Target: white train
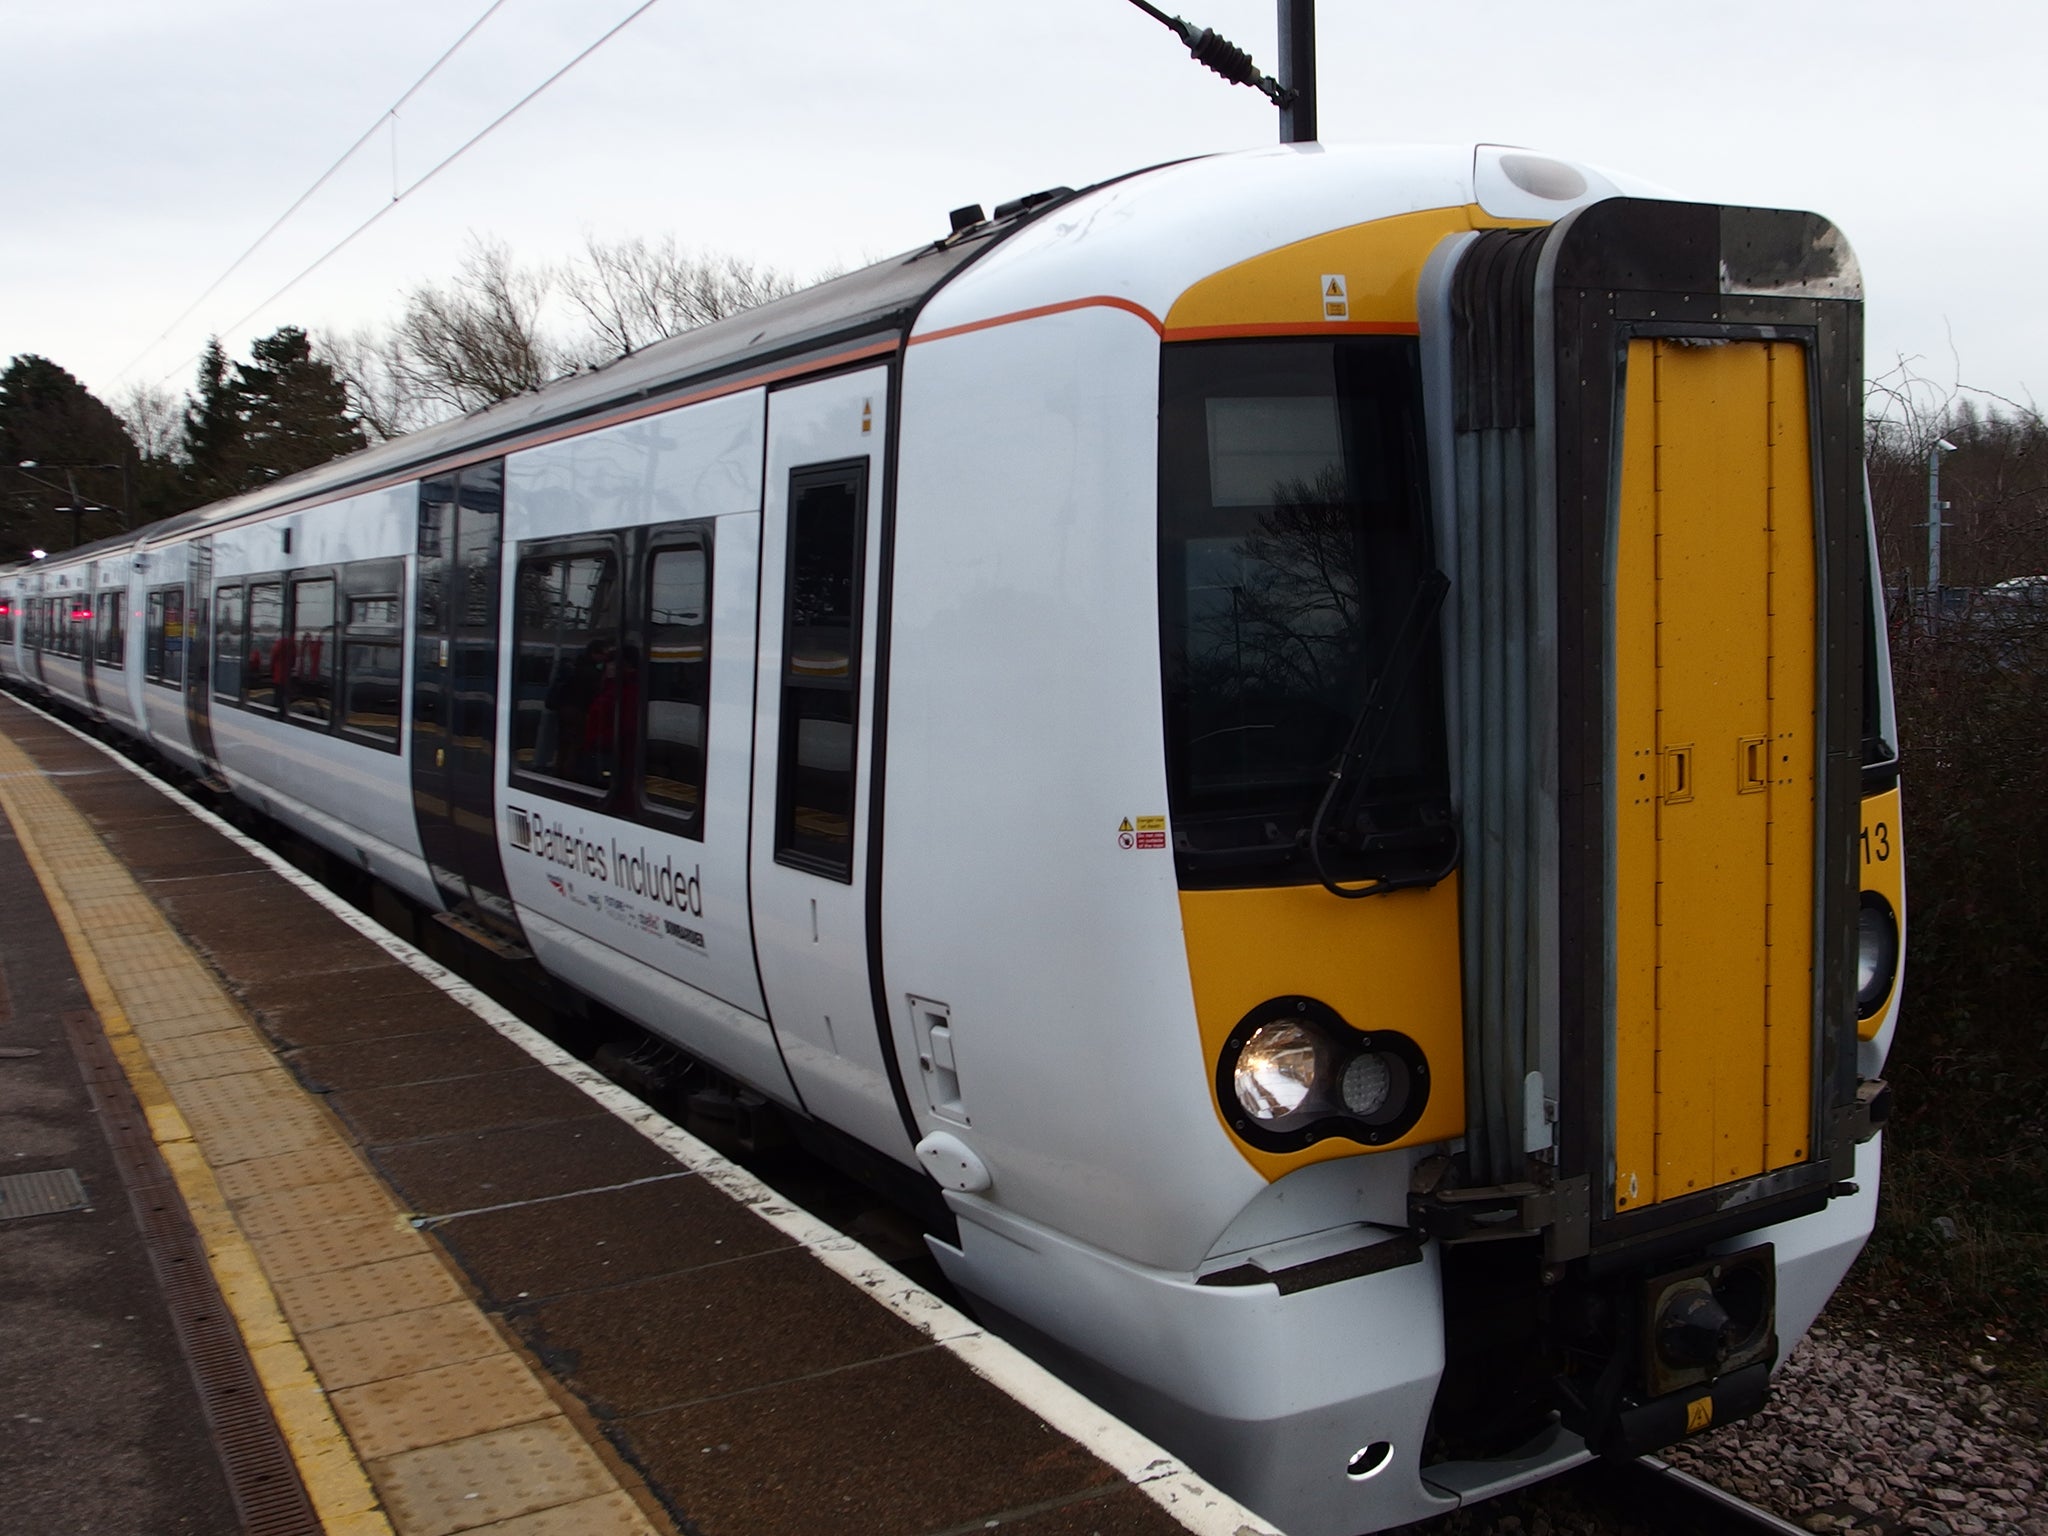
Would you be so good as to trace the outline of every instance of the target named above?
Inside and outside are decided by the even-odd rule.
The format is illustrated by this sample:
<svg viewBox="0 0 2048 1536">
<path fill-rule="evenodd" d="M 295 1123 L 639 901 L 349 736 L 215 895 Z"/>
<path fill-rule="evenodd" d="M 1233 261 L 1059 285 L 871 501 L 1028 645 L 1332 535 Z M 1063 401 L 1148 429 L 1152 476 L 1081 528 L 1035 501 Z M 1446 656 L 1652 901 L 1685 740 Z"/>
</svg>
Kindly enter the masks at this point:
<svg viewBox="0 0 2048 1536">
<path fill-rule="evenodd" d="M 1861 294 L 1847 245 L 1815 216 L 1659 201 L 1587 168 L 1512 150 L 1285 148 L 1188 162 L 957 217 L 940 242 L 482 412 L 136 533 L 0 575 L 5 673 L 107 722 L 751 1087 L 944 1189 L 937 1258 L 987 1316 L 1296 1536 L 1345 1536 L 1425 1517 L 1601 1454 L 1645 1451 L 1752 1410 L 1870 1232 L 1903 927 L 1894 734 L 1860 467 Z"/>
</svg>

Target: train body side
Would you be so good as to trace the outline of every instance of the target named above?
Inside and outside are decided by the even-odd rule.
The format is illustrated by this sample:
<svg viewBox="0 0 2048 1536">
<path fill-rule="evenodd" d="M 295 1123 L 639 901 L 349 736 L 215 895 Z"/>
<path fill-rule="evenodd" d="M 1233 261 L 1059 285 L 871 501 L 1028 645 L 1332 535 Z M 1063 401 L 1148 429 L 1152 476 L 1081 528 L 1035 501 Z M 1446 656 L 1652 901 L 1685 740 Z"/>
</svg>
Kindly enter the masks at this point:
<svg viewBox="0 0 2048 1536">
<path fill-rule="evenodd" d="M 1560 224 L 1624 190 L 1590 171 L 1484 149 L 1344 154 L 1294 147 L 1165 168 L 1061 202 L 971 254 L 942 245 L 909 260 L 956 261 L 889 317 L 762 364 L 737 351 L 709 381 L 662 374 L 694 356 L 686 339 L 578 380 L 113 548 L 0 578 L 0 600 L 23 605 L 0 667 L 203 775 L 407 894 L 506 946 L 765 1096 L 941 1183 L 958 1239 L 933 1241 L 946 1270 L 991 1316 L 1251 1505 L 1303 1536 L 1339 1536 L 1425 1517 L 1586 1458 L 1588 1441 L 1543 1412 L 1495 1444 L 1456 1423 L 1502 1370 L 1501 1397 L 1553 1390 L 1513 1326 L 1547 1294 L 1608 1296 L 1671 1262 L 1771 1248 L 1776 1322 L 1760 1371 L 1796 1344 L 1871 1228 L 1879 1154 L 1821 1094 L 1878 1074 L 1897 1014 L 1896 969 L 1861 1007 L 1849 1056 L 1814 1052 L 1816 1149 L 1768 1151 L 1726 1185 L 1784 1215 L 1782 1180 L 1854 1177 L 1759 1231 L 1721 1210 L 1639 1211 L 1564 1163 L 1602 1136 L 1598 1005 L 1580 1001 L 1576 1057 L 1535 1024 L 1505 1053 L 1501 1020 L 1470 1007 L 1475 954 L 1499 952 L 1472 892 L 1500 887 L 1475 795 L 1460 793 L 1467 858 L 1403 890 L 1354 902 L 1284 858 L 1217 875 L 1181 813 L 1171 603 L 1187 601 L 1193 547 L 1168 542 L 1174 483 L 1223 470 L 1188 445 L 1260 415 L 1229 374 L 1306 343 L 1399 394 L 1417 521 L 1453 592 L 1444 625 L 1419 652 L 1446 788 L 1494 729 L 1458 619 L 1502 598 L 1456 507 L 1463 431 L 1444 275 L 1480 239 Z M 1386 1137 L 1338 1114 L 1298 1135 L 1251 1130 L 1229 1064 L 1275 1004 L 1328 1014 L 1341 1047 L 1398 1034 L 1427 1066 L 1426 1104 Z M 1903 930 L 1895 756 L 1862 776 L 1861 879 Z M 656 672 L 700 680 L 633 714 L 633 735 L 585 736 L 595 696 L 653 689 Z M 1806 954 L 1840 1004 L 1841 891 Z M 1619 1235 L 1592 1277 L 1585 1229 L 1555 1217 L 1571 1198 Z M 1848 678 L 1837 612 L 1816 682 Z M 169 668 L 169 591 L 182 593 L 181 678 Z M 119 638 L 91 613 L 116 591 L 125 617 Z M 1399 638 L 1376 616 L 1382 667 Z M 1691 1135 L 1676 1095 L 1658 1112 Z M 1216 493 L 1218 515 L 1259 499 Z"/>
</svg>

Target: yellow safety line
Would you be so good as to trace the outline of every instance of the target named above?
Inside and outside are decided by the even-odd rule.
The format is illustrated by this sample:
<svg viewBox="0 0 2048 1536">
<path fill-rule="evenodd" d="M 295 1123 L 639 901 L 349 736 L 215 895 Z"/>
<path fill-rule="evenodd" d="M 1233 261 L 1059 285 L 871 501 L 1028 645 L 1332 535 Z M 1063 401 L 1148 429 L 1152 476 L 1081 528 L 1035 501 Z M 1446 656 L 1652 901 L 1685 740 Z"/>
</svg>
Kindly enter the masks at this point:
<svg viewBox="0 0 2048 1536">
<path fill-rule="evenodd" d="M 67 942 L 76 970 L 144 1113 L 201 1239 L 217 1284 L 236 1321 L 262 1385 L 319 1518 L 330 1536 L 392 1536 L 368 1477 L 280 1307 L 253 1249 L 238 1223 L 170 1092 L 147 1058 L 44 842 L 70 840 L 60 830 L 95 845 L 100 841 L 82 816 L 12 740 L 0 735 L 0 800 Z M 120 868 L 110 854 L 101 870 L 78 870 L 77 877 L 102 876 L 106 867 Z M 138 888 L 134 894 L 155 914 L 156 908 Z"/>
</svg>

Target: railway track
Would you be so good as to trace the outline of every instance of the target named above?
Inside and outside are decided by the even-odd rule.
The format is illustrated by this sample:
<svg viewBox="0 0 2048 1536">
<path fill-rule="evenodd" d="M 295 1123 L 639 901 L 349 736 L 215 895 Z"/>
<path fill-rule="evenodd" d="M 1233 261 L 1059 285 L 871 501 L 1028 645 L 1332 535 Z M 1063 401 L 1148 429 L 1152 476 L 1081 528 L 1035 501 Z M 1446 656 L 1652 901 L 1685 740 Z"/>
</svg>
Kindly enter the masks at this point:
<svg viewBox="0 0 2048 1536">
<path fill-rule="evenodd" d="M 1640 1528 L 1664 1536 L 1809 1536 L 1807 1529 L 1741 1499 L 1652 1455 L 1629 1462 L 1597 1462 L 1574 1476 L 1591 1498 L 1609 1504 Z"/>
</svg>

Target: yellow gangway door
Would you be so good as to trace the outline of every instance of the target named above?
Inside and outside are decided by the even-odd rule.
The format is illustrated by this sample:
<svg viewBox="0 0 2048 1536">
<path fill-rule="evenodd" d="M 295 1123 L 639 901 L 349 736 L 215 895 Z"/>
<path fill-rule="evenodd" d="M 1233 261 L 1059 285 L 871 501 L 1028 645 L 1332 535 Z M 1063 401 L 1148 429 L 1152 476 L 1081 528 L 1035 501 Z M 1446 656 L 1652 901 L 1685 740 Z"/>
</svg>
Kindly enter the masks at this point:
<svg viewBox="0 0 2048 1536">
<path fill-rule="evenodd" d="M 1613 1211 L 1619 1214 L 1808 1160 L 1813 1145 L 1816 582 L 1813 478 L 1806 353 L 1793 342 L 1635 339 L 1628 347 L 1614 589 L 1615 894 Z"/>
</svg>

